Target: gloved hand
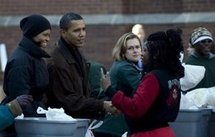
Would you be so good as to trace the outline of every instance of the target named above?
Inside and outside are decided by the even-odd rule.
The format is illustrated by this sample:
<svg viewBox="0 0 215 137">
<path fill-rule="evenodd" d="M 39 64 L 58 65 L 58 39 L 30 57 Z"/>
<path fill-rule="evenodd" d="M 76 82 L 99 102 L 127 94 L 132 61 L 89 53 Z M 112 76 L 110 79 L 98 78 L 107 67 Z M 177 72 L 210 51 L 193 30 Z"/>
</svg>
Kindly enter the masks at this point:
<svg viewBox="0 0 215 137">
<path fill-rule="evenodd" d="M 21 95 L 16 98 L 16 99 L 19 104 L 21 107 L 22 108 L 28 105 L 33 101 L 33 97 L 30 95 Z"/>
</svg>

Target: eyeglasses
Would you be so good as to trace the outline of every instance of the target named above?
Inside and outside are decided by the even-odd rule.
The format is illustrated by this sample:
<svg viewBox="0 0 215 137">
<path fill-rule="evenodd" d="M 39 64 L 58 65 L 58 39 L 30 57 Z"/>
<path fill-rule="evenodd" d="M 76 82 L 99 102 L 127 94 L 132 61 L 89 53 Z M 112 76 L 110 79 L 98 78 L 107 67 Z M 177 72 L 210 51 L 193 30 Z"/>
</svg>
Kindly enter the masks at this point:
<svg viewBox="0 0 215 137">
<path fill-rule="evenodd" d="M 204 44 L 208 43 L 212 43 L 212 40 L 208 39 L 200 41 L 200 43 Z"/>
<path fill-rule="evenodd" d="M 126 49 L 128 50 L 132 50 L 132 51 L 136 49 L 141 49 L 141 46 L 139 45 L 135 46 L 131 46 Z"/>
</svg>

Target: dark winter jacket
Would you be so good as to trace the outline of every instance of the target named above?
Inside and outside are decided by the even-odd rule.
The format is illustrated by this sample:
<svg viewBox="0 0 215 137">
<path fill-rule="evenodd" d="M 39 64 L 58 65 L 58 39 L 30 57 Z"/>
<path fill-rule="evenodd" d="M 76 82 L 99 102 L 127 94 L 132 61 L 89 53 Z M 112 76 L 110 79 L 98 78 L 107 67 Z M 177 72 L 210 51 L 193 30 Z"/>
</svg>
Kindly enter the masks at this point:
<svg viewBox="0 0 215 137">
<path fill-rule="evenodd" d="M 103 106 L 103 102 L 96 99 L 90 97 L 90 93 L 88 81 L 88 69 L 87 64 L 84 58 L 80 57 L 80 53 L 77 48 L 71 48 L 71 46 L 67 45 L 65 41 L 62 38 L 55 46 L 51 54 L 51 58 L 47 61 L 50 79 L 50 87 L 47 93 L 48 103 L 47 101 L 47 106 L 58 108 L 63 107 L 66 113 L 71 116 L 77 118 L 99 118 L 104 116 L 105 112 Z M 76 58 L 75 60 L 74 54 L 76 54 Z M 78 63 L 77 58 L 79 61 Z"/>
<path fill-rule="evenodd" d="M 171 122 L 175 120 L 178 114 L 181 94 L 180 90 L 180 84 L 178 79 L 167 71 L 163 70 L 157 70 L 149 73 L 144 76 L 143 79 L 139 85 L 132 98 L 127 97 L 120 91 L 115 92 L 114 90 L 109 90 L 108 93 L 112 98 L 112 103 L 120 110 L 125 114 L 128 125 L 130 130 L 129 131 L 131 134 L 141 132 L 149 131 L 163 127 L 168 127 L 168 122 Z"/>
<path fill-rule="evenodd" d="M 211 53 L 209 57 L 204 57 L 200 55 L 196 52 L 195 52 L 191 55 L 190 55 L 186 61 L 186 64 L 201 66 L 202 66 L 206 69 L 204 77 L 194 88 L 190 89 L 191 90 L 199 88 L 209 88 L 215 86 L 215 70 L 214 72 L 215 64 L 215 55 Z"/>
<path fill-rule="evenodd" d="M 14 99 L 18 96 L 24 94 L 28 94 L 32 95 L 34 100 L 33 103 L 24 109 L 23 112 L 25 116 L 38 116 L 36 112 L 36 110 L 39 106 L 44 107 L 44 104 L 42 103 L 43 95 L 48 85 L 49 81 L 48 77 L 48 73 L 46 65 L 43 59 L 44 58 L 50 57 L 47 53 L 38 47 L 35 43 L 28 39 L 24 37 L 23 38 L 22 40 L 9 59 L 6 66 L 4 78 L 4 83 L 3 88 L 7 96 L 7 98 L 3 101 L 6 103 Z"/>
</svg>

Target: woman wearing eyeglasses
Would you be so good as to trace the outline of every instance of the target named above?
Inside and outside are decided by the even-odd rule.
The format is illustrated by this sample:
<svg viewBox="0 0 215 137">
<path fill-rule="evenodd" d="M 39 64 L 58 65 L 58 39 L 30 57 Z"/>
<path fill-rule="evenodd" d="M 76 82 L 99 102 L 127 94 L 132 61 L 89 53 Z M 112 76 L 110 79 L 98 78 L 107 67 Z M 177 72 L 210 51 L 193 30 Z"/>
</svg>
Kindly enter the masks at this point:
<svg viewBox="0 0 215 137">
<path fill-rule="evenodd" d="M 215 86 L 215 80 L 214 82 L 215 76 L 215 70 L 214 72 L 215 64 L 215 56 L 211 51 L 213 44 L 213 38 L 211 32 L 209 32 L 206 28 L 202 27 L 195 28 L 191 35 L 191 45 L 194 49 L 193 53 L 188 57 L 185 63 L 187 64 L 194 65 L 204 66 L 206 70 L 205 72 L 205 76 L 204 77 L 197 86 L 192 89 L 189 90 L 192 90 L 198 88 L 207 88 Z"/>
<path fill-rule="evenodd" d="M 122 90 L 127 97 L 132 96 L 140 81 L 142 77 L 143 73 L 143 67 L 141 56 L 142 54 L 141 41 L 138 36 L 130 32 L 122 35 L 118 40 L 113 49 L 112 54 L 114 61 L 110 69 L 110 73 L 111 84 L 112 88 L 118 90 Z M 124 119 L 124 117 L 122 114 L 118 116 L 115 116 L 107 115 L 103 121 L 103 124 L 98 128 L 94 130 L 95 136 L 96 137 L 121 137 L 128 129 L 127 125 Z"/>
</svg>

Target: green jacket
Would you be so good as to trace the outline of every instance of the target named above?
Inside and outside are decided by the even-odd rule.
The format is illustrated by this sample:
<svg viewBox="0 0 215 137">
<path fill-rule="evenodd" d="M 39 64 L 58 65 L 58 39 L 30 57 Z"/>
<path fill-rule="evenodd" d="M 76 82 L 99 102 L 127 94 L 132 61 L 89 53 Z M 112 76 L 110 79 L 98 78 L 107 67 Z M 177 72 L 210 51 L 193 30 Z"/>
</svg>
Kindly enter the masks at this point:
<svg viewBox="0 0 215 137">
<path fill-rule="evenodd" d="M 111 83 L 112 87 L 117 90 L 122 90 L 127 96 L 131 96 L 133 91 L 135 91 L 142 77 L 142 69 L 139 68 L 134 64 L 125 60 L 123 61 L 115 61 L 112 65 L 110 69 L 110 73 Z M 104 122 L 100 127 L 95 130 L 95 132 L 99 132 L 112 134 L 112 135 L 121 137 L 121 136 L 124 132 L 128 131 L 128 128 L 125 120 L 123 115 L 117 116 L 115 116 L 107 115 L 103 121 Z"/>
<path fill-rule="evenodd" d="M 89 76 L 88 76 L 91 89 L 91 97 L 100 98 L 100 95 L 102 90 L 101 85 L 101 80 L 100 82 L 101 76 L 101 67 L 104 71 L 105 73 L 106 71 L 105 67 L 101 64 L 95 61 L 89 60 L 88 63 L 90 64 L 89 71 Z"/>
<path fill-rule="evenodd" d="M 215 57 L 212 53 L 209 58 L 207 58 L 203 57 L 196 53 L 195 53 L 193 54 L 187 58 L 186 62 L 185 62 L 186 64 L 195 65 L 204 66 L 206 70 L 205 72 L 205 76 L 204 77 L 197 86 L 192 89 L 201 88 L 208 88 L 214 86 L 215 86 L 215 69 L 214 71 L 215 65 Z"/>
</svg>

